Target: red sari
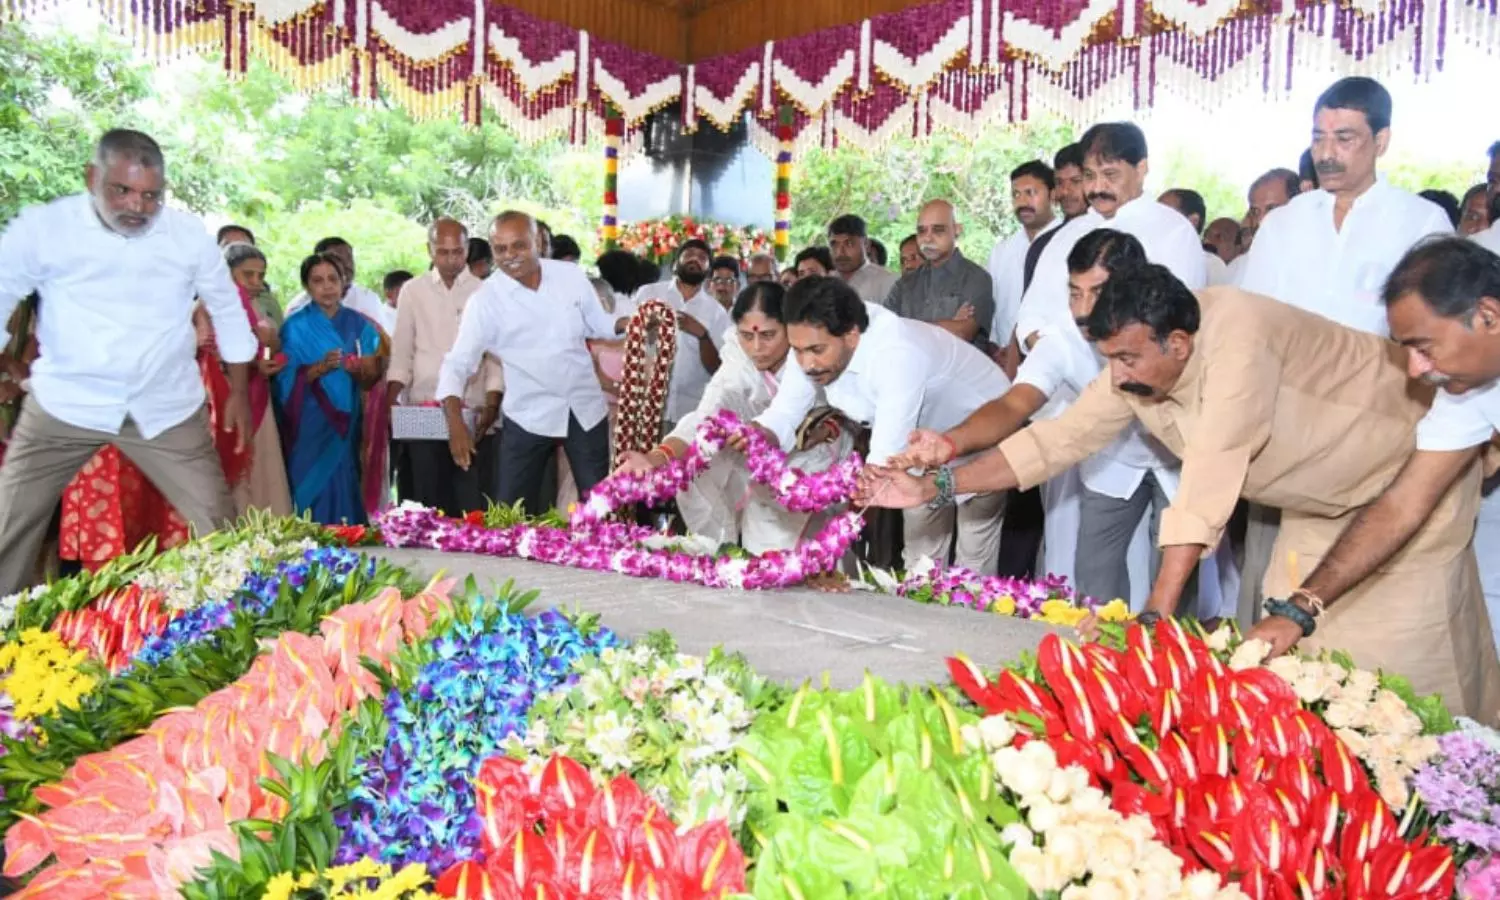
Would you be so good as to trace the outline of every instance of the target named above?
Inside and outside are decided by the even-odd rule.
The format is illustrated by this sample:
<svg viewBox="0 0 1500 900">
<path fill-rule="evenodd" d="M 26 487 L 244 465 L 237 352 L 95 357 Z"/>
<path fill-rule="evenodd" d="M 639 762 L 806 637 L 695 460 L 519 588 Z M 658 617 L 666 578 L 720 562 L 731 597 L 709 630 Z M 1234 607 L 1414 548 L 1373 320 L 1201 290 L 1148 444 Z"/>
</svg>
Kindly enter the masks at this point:
<svg viewBox="0 0 1500 900">
<path fill-rule="evenodd" d="M 183 543 L 189 538 L 189 525 L 136 465 L 111 444 L 95 454 L 68 486 L 63 495 L 59 542 L 59 558 L 76 561 L 91 572 L 113 559 L 133 550 L 149 537 L 156 536 L 158 549 L 166 549 Z M 237 435 L 222 428 L 222 411 L 229 395 L 229 385 L 211 341 L 200 345 L 198 359 L 206 390 L 209 413 L 215 442 L 230 485 L 248 474 L 249 453 L 236 453 Z"/>
</svg>

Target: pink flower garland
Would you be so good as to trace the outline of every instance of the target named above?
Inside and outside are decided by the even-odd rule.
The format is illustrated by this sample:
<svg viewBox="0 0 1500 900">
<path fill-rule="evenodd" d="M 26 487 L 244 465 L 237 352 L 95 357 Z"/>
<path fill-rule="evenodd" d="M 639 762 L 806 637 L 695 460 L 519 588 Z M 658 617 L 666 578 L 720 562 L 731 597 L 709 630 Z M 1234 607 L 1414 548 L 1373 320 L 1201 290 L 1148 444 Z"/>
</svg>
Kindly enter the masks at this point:
<svg viewBox="0 0 1500 900">
<path fill-rule="evenodd" d="M 648 528 L 605 520 L 616 510 L 637 502 L 658 502 L 672 497 L 708 467 L 712 459 L 730 438 L 743 432 L 747 438 L 746 460 L 752 479 L 770 488 L 778 501 L 793 511 L 815 512 L 849 499 L 862 463 L 854 454 L 822 473 L 805 473 L 787 466 L 785 454 L 729 411 L 723 411 L 701 424 L 696 441 L 682 459 L 643 475 L 618 474 L 597 485 L 586 503 L 576 508 L 569 529 L 525 524 L 497 529 L 449 518 L 419 505 L 404 504 L 377 516 L 377 525 L 388 545 L 521 558 L 579 568 L 723 588 L 768 589 L 792 586 L 836 567 L 864 527 L 861 514 L 849 511 L 834 516 L 816 536 L 790 551 L 773 551 L 751 558 L 725 558 L 641 547 L 641 542 L 655 534 Z"/>
</svg>

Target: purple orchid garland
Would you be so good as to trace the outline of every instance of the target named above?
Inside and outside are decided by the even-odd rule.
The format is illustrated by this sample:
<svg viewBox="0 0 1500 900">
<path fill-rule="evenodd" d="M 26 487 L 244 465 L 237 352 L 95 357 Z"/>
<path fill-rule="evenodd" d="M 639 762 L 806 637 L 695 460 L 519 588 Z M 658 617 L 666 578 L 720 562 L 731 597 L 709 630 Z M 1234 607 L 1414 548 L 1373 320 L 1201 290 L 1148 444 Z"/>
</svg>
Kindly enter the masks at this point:
<svg viewBox="0 0 1500 900">
<path fill-rule="evenodd" d="M 834 516 L 818 534 L 789 551 L 771 551 L 745 560 L 643 548 L 641 542 L 655 534 L 650 528 L 606 521 L 615 511 L 638 502 L 659 502 L 673 497 L 701 474 L 730 439 L 741 434 L 746 438 L 745 460 L 752 479 L 768 487 L 779 503 L 796 512 L 815 512 L 846 501 L 853 494 L 862 462 L 856 454 L 817 474 L 789 467 L 784 453 L 727 409 L 703 422 L 696 439 L 682 458 L 644 474 L 618 473 L 596 486 L 586 501 L 574 510 L 569 529 L 525 524 L 496 529 L 444 517 L 426 507 L 404 504 L 379 515 L 376 524 L 388 545 L 521 558 L 579 568 L 727 588 L 770 589 L 800 584 L 810 576 L 833 570 L 863 530 L 862 515 L 849 510 Z"/>
</svg>

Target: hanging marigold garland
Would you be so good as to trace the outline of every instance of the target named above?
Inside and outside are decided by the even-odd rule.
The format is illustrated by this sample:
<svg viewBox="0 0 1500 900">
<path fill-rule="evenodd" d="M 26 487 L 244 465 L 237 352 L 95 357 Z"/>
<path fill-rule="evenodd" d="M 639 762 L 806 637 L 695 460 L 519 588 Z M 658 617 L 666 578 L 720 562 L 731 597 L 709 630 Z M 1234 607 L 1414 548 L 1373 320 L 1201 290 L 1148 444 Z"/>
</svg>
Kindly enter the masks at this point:
<svg viewBox="0 0 1500 900">
<path fill-rule="evenodd" d="M 623 367 L 615 440 L 617 460 L 630 452 L 647 452 L 657 445 L 660 435 L 670 379 L 677 348 L 677 313 L 662 300 L 648 300 L 637 309 L 626 328 Z M 654 326 L 657 337 L 657 349 L 653 365 L 647 371 L 646 348 L 648 334 Z"/>
<path fill-rule="evenodd" d="M 617 107 L 609 103 L 605 109 L 604 174 L 604 194 L 601 221 L 601 235 L 606 251 L 617 249 L 619 234 L 618 181 L 619 159 L 624 133 L 624 121 Z"/>
<path fill-rule="evenodd" d="M 789 254 L 790 244 L 790 189 L 793 133 L 793 108 L 789 103 L 779 107 L 777 135 L 779 145 L 776 163 L 775 203 L 776 215 L 773 244 L 777 261 L 784 262 Z"/>
</svg>

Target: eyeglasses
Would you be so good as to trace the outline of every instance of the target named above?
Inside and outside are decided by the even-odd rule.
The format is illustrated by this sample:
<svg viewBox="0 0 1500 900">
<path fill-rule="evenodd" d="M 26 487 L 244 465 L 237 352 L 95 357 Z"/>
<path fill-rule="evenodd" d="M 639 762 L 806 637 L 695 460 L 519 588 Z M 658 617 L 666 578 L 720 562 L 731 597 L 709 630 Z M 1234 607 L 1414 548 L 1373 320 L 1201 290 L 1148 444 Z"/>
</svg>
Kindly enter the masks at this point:
<svg viewBox="0 0 1500 900">
<path fill-rule="evenodd" d="M 735 284 L 737 280 L 736 278 L 727 276 L 720 276 L 711 279 L 711 283 L 722 286 Z"/>
</svg>

